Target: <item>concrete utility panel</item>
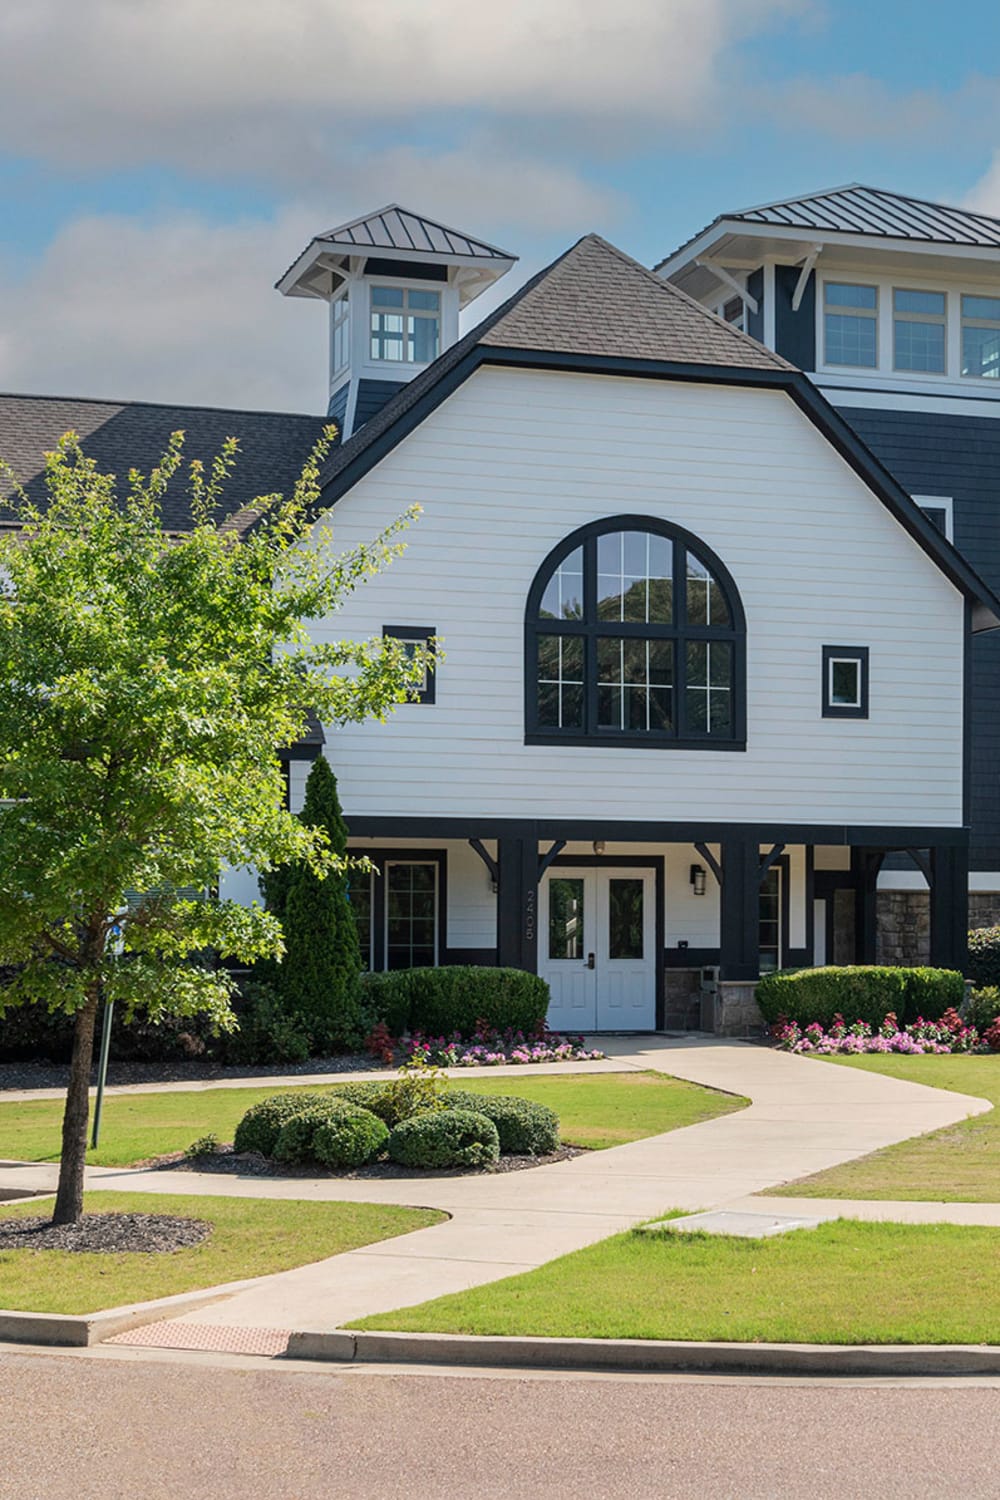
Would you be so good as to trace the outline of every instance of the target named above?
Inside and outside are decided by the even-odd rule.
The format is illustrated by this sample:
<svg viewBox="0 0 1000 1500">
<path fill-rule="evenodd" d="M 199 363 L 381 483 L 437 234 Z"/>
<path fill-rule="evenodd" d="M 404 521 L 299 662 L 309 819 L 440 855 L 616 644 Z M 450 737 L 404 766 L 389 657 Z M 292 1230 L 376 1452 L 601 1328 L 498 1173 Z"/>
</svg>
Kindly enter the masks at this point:
<svg viewBox="0 0 1000 1500">
<path fill-rule="evenodd" d="M 816 1218 L 810 1218 L 718 1210 L 705 1212 L 674 1219 L 657 1221 L 642 1228 L 642 1232 L 659 1234 L 664 1232 L 691 1233 L 697 1232 L 751 1238 L 766 1238 L 793 1230 L 816 1228 L 821 1221 Z"/>
</svg>

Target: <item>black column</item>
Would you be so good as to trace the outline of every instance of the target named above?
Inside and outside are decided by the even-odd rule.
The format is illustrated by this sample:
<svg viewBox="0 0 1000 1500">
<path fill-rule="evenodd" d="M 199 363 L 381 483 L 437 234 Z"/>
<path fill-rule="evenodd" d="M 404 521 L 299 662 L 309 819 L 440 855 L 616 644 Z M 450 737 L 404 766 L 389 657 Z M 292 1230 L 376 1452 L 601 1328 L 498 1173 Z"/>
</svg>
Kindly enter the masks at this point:
<svg viewBox="0 0 1000 1500">
<path fill-rule="evenodd" d="M 527 825 L 516 834 L 502 836 L 498 841 L 498 895 L 497 910 L 498 932 L 498 965 L 537 972 L 538 926 L 538 840 L 532 826 Z"/>
<path fill-rule="evenodd" d="M 758 841 L 724 841 L 721 846 L 722 860 L 720 978 L 724 980 L 743 980 L 759 978 L 760 884 L 760 858 Z"/>
<path fill-rule="evenodd" d="M 877 882 L 883 856 L 881 851 L 858 847 L 851 850 L 851 867 L 854 877 L 855 899 L 855 947 L 856 963 L 868 965 L 876 963 L 877 947 Z"/>
<path fill-rule="evenodd" d="M 968 849 L 961 847 L 937 847 L 931 849 L 930 938 L 930 961 L 932 966 L 958 970 L 965 974 L 968 963 Z"/>
</svg>

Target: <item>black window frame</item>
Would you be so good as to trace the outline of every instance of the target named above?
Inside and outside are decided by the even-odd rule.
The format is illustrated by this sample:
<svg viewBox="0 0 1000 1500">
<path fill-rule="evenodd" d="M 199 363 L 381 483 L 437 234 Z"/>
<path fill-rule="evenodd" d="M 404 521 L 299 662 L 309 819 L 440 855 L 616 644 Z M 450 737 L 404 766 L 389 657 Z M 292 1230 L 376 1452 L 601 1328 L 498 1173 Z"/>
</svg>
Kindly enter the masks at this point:
<svg viewBox="0 0 1000 1500">
<path fill-rule="evenodd" d="M 436 865 L 436 967 L 449 963 L 447 940 L 448 936 L 447 917 L 448 868 L 447 851 L 443 848 L 402 848 L 394 846 L 366 847 L 362 844 L 351 843 L 348 850 L 350 856 L 366 856 L 372 865 L 370 896 L 370 973 L 397 972 L 387 970 L 387 865 L 398 863 Z"/>
<path fill-rule="evenodd" d="M 737 586 L 726 566 L 712 549 L 687 529 L 645 515 L 612 516 L 580 527 L 551 550 L 536 573 L 526 603 L 524 643 L 525 745 L 615 746 L 654 749 L 745 751 L 747 738 L 746 680 L 746 619 Z M 610 636 L 675 642 L 674 673 L 675 730 L 670 733 L 642 730 L 617 730 L 597 727 L 597 638 Z M 672 543 L 674 617 L 670 625 L 647 622 L 610 622 L 597 617 L 597 538 L 619 532 L 650 533 Z M 584 729 L 560 729 L 538 724 L 538 636 L 555 634 L 584 639 Z M 731 733 L 727 736 L 687 729 L 685 645 L 698 641 L 730 643 L 732 656 Z M 584 607 L 582 620 L 542 619 L 539 609 L 548 583 L 562 562 L 580 547 L 583 551 Z M 687 623 L 687 592 L 684 558 L 688 552 L 711 573 L 723 594 L 731 618 L 729 627 L 692 625 Z"/>
<path fill-rule="evenodd" d="M 846 646 L 824 645 L 822 649 L 822 716 L 826 718 L 849 719 L 869 719 L 869 648 L 865 646 Z M 836 704 L 832 702 L 830 682 L 830 665 L 832 661 L 852 660 L 859 666 L 859 705 Z"/>
<path fill-rule="evenodd" d="M 427 648 L 436 634 L 436 627 L 393 625 L 383 625 L 382 630 L 383 638 L 390 638 L 404 641 L 411 641 Z M 436 702 L 435 687 L 435 663 L 429 660 L 427 667 L 424 688 L 406 700 L 411 703 L 432 705 Z"/>
</svg>

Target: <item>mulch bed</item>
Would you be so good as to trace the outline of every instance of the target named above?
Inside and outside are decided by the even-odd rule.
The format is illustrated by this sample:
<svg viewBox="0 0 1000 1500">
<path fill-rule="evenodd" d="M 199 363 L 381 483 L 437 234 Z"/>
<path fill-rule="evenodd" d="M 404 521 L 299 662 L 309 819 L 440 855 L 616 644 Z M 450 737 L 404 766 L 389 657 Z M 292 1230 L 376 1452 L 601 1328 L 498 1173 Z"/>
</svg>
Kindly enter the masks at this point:
<svg viewBox="0 0 1000 1500">
<path fill-rule="evenodd" d="M 554 1152 L 541 1156 L 504 1155 L 497 1163 L 480 1168 L 420 1169 L 405 1167 L 390 1161 L 380 1161 L 347 1171 L 333 1172 L 318 1167 L 289 1165 L 254 1153 L 235 1154 L 228 1146 L 192 1159 L 179 1153 L 147 1163 L 155 1170 L 175 1170 L 205 1172 L 244 1177 L 323 1178 L 367 1179 L 379 1180 L 394 1179 L 425 1180 L 429 1177 L 454 1177 L 514 1172 L 549 1165 L 585 1154 L 588 1148 L 565 1145 Z"/>
<path fill-rule="evenodd" d="M 0 1251 L 23 1249 L 71 1251 L 91 1253 L 167 1253 L 195 1246 L 210 1236 L 212 1226 L 205 1221 L 159 1214 L 129 1213 L 84 1214 L 76 1224 L 55 1226 L 47 1216 L 0 1217 Z"/>
</svg>

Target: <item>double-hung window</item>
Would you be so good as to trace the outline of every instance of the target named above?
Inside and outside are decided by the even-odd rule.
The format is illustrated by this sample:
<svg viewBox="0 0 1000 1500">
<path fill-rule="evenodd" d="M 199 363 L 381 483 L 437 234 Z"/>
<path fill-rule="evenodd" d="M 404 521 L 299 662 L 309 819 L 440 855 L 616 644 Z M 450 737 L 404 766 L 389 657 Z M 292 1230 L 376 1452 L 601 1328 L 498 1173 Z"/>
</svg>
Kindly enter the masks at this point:
<svg viewBox="0 0 1000 1500">
<path fill-rule="evenodd" d="M 961 298 L 962 323 L 961 332 L 961 376 L 1000 379 L 1000 297 L 992 297 L 964 294 Z"/>
<path fill-rule="evenodd" d="M 372 285 L 371 291 L 370 336 L 370 356 L 373 361 L 426 364 L 436 359 L 440 351 L 441 329 L 441 292 L 396 286 Z"/>
<path fill-rule="evenodd" d="M 894 364 L 897 371 L 914 371 L 944 374 L 946 367 L 946 298 L 943 292 L 914 290 L 894 288 L 893 296 Z"/>
<path fill-rule="evenodd" d="M 343 296 L 331 305 L 331 373 L 336 374 L 348 365 L 350 358 L 350 350 L 349 337 L 350 333 L 349 308 L 347 297 Z"/>
<path fill-rule="evenodd" d="M 873 368 L 877 365 L 877 329 L 878 291 L 876 286 L 826 282 L 824 297 L 824 358 L 827 365 Z"/>
</svg>

